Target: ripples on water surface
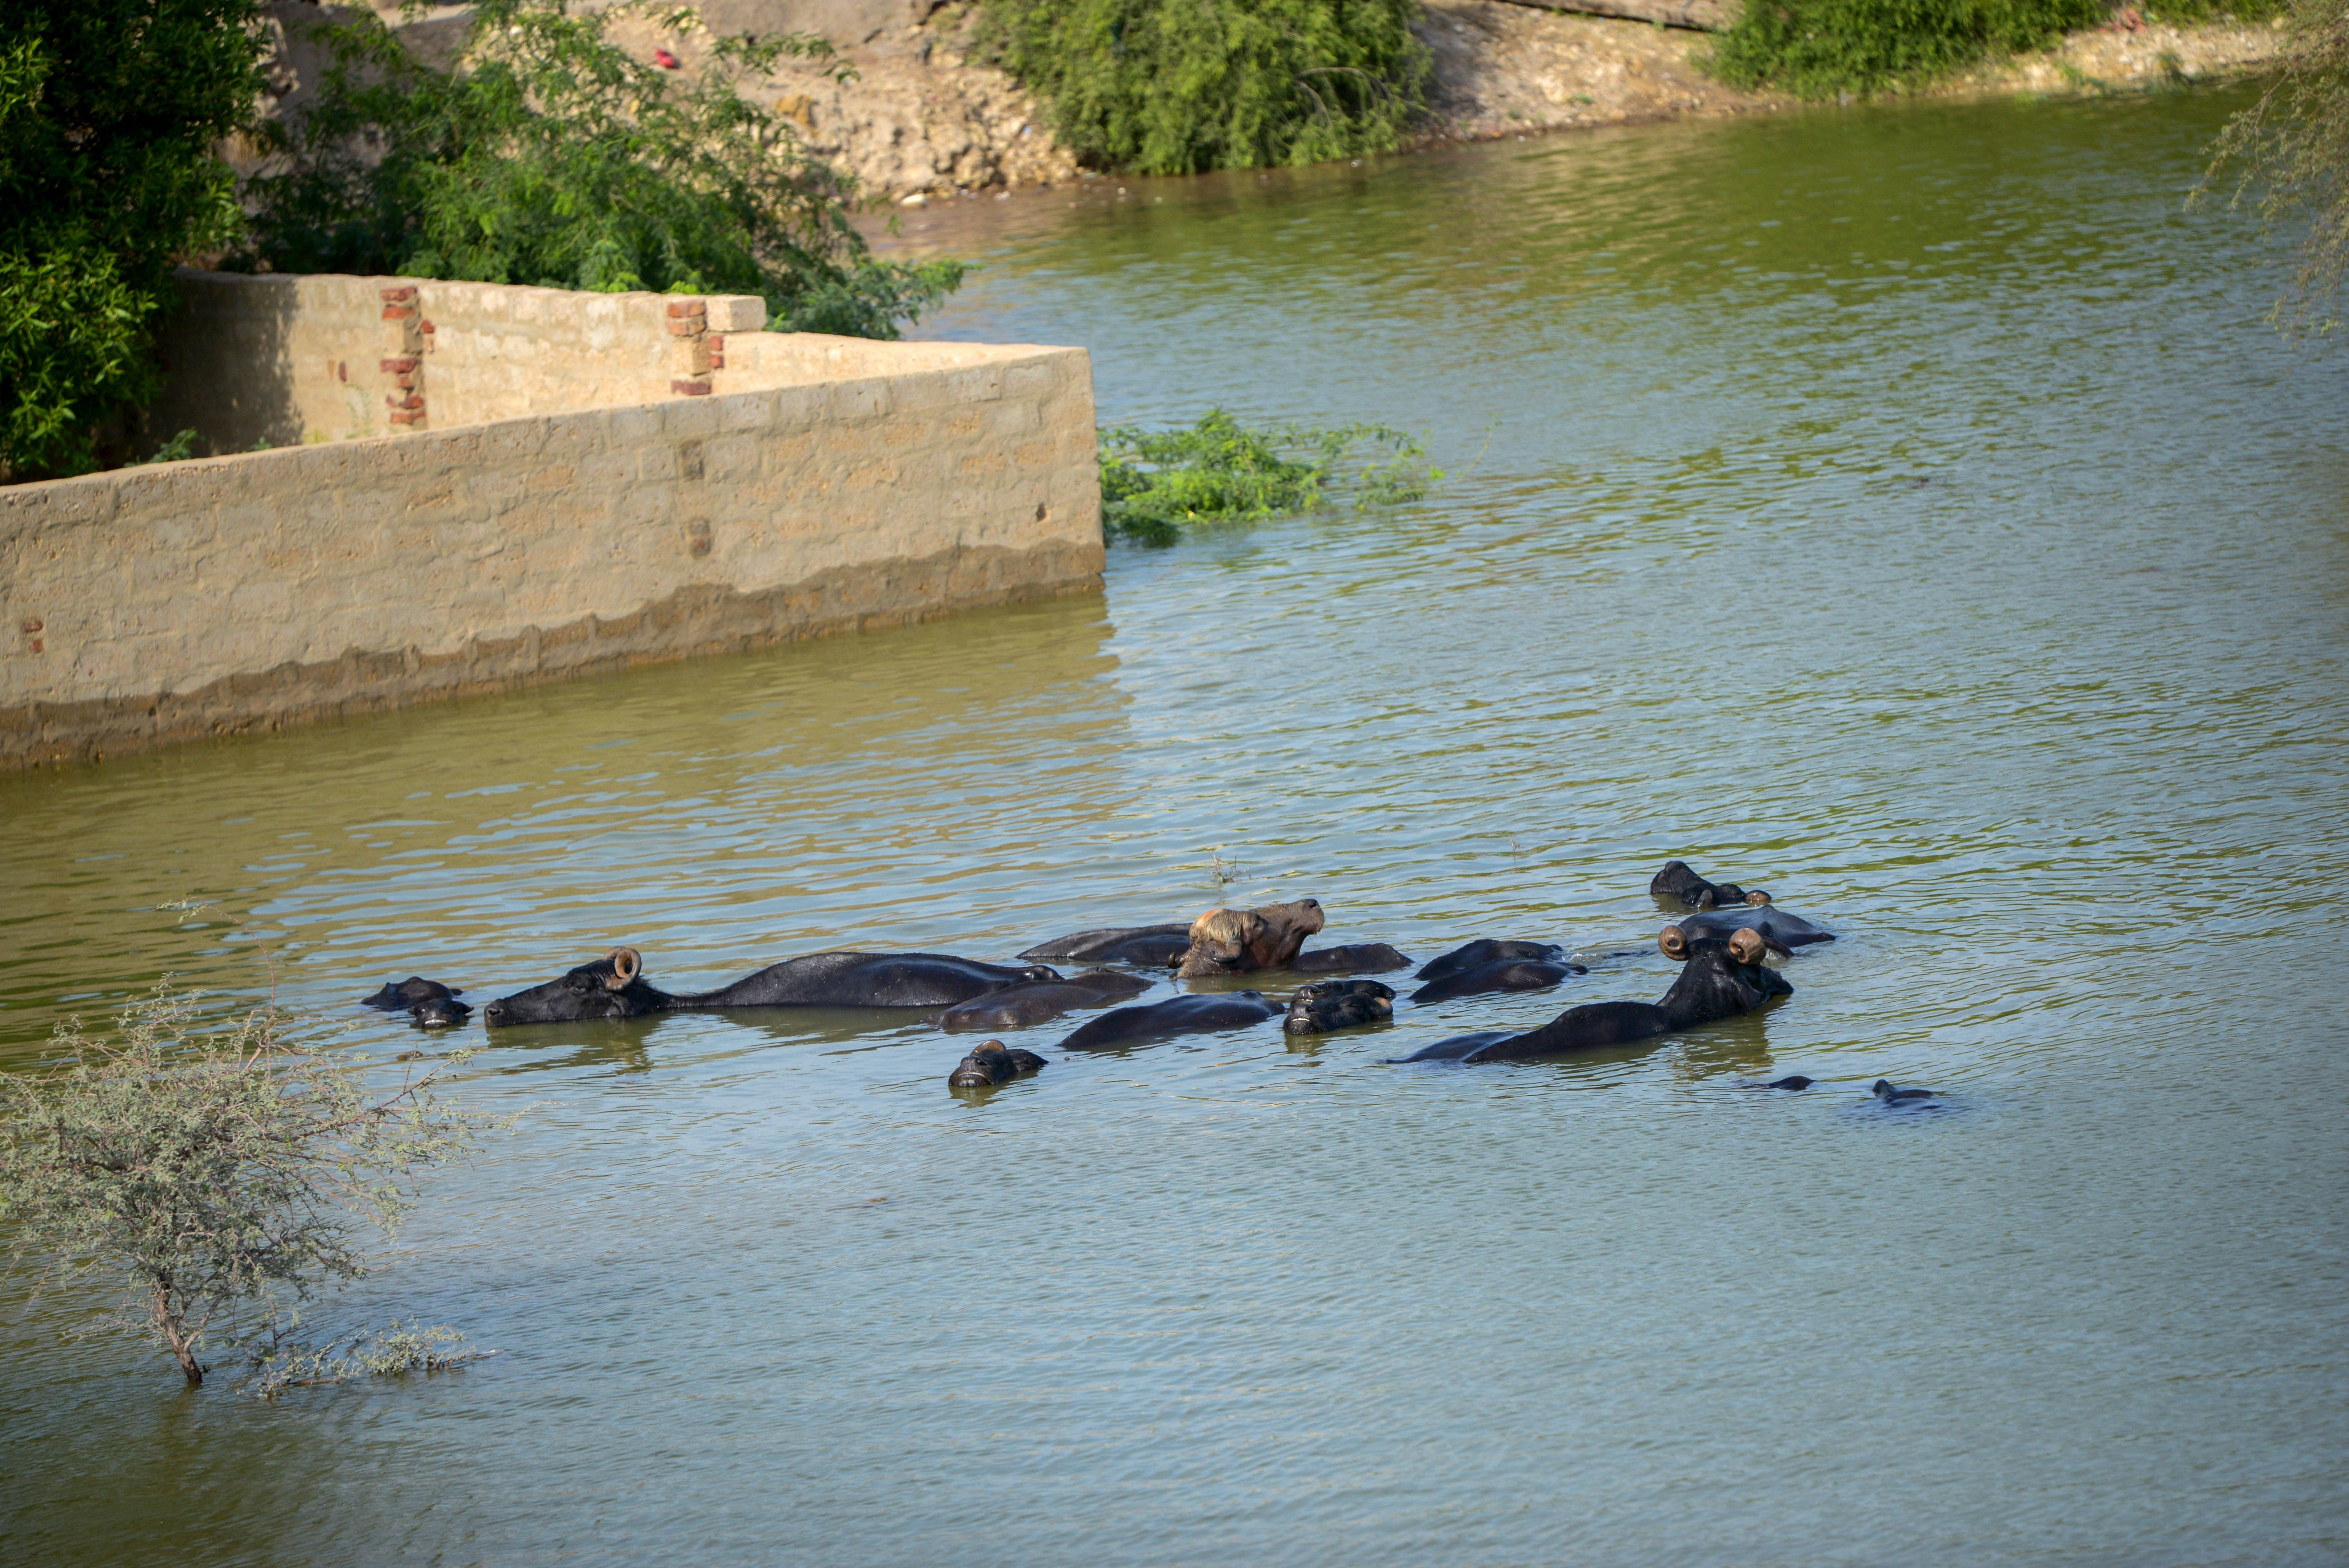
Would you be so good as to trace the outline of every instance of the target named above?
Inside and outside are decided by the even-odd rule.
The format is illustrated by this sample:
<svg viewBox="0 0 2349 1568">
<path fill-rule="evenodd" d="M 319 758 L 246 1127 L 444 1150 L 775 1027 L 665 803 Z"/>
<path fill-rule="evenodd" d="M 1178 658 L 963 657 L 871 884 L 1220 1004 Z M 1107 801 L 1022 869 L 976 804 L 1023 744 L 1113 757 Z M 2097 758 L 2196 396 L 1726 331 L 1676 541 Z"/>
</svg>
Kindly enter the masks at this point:
<svg viewBox="0 0 2349 1568">
<path fill-rule="evenodd" d="M 501 1035 L 466 1084 L 525 1128 L 436 1189 L 401 1257 L 339 1310 L 460 1323 L 503 1356 L 428 1383 L 252 1402 L 179 1394 L 157 1357 L 57 1348 L 64 1302 L 9 1320 L 0 1533 L 18 1563 L 2317 1563 L 2344 1556 L 2343 1002 L 2330 979 L 2344 857 L 2344 361 L 2280 346 L 2259 320 L 2279 274 L 2238 223 L 2178 208 L 2228 99 L 2176 98 L 1699 124 L 999 208 L 915 235 L 987 260 L 940 333 L 1091 346 L 1105 420 L 1192 418 L 1204 407 L 1423 428 L 1454 477 L 1414 509 L 1319 517 L 1112 559 L 1108 595 L 6 780 L 5 1049 L 25 1062 L 64 1012 L 98 1010 L 161 974 L 332 1010 L 410 971 L 494 995 L 628 941 L 661 983 L 705 984 L 826 944 L 932 946 L 997 959 L 1058 931 L 1300 893 L 1325 901 L 1331 941 L 1390 939 L 1420 958 L 1474 934 L 1548 936 L 1605 957 L 1554 995 L 1469 1000 L 1294 1048 L 1273 1027 L 1074 1060 L 969 1105 L 942 1085 L 967 1038 L 839 1018 L 667 1021 Z M 1537 1023 L 1569 1002 L 1661 993 L 1648 875 L 1678 854 L 1848 934 L 1785 965 L 1797 994 L 1768 1014 L 1592 1060 L 1460 1071 L 1375 1065 L 1453 1031 Z M 1951 1112 L 1889 1119 L 1855 1103 L 1879 1073 L 1951 1090 Z M 1799 1098 L 1733 1087 L 1792 1070 L 1831 1081 Z"/>
</svg>

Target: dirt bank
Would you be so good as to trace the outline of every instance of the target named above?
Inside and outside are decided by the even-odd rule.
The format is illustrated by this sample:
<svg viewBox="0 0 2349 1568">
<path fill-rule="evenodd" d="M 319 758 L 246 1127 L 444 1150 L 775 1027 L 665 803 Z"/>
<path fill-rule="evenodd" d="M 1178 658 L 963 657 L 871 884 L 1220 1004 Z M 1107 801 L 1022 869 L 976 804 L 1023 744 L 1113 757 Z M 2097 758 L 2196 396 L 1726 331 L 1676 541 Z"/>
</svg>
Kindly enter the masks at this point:
<svg viewBox="0 0 2349 1568">
<path fill-rule="evenodd" d="M 1054 141 L 1040 105 L 1002 73 L 975 61 L 969 0 L 927 12 L 928 0 L 870 0 L 837 46 L 856 75 L 843 84 L 820 65 L 791 63 L 742 85 L 743 91 L 785 119 L 812 151 L 854 174 L 869 195 L 915 205 L 959 191 L 1064 184 L 1079 176 L 1074 159 Z M 1419 32 L 1433 57 L 1428 140 L 1476 139 L 1694 116 L 1771 111 L 1795 107 L 1791 98 L 1733 90 L 1702 70 L 1711 35 L 1490 0 L 1428 0 Z M 1968 74 L 1935 90 L 1932 96 L 2117 91 L 2246 74 L 2276 58 L 2284 37 L 2280 24 L 2099 30 L 2068 36 L 2058 48 Z M 710 34 L 662 30 L 643 20 L 616 21 L 614 35 L 645 56 L 666 47 L 691 69 L 704 58 Z M 412 32 L 418 44 L 445 51 L 466 13 L 443 6 Z M 316 64 L 281 59 L 273 68 L 273 88 L 295 103 Z M 713 15 L 724 26 L 759 19 L 782 0 L 735 0 Z M 270 12 L 318 14 L 316 9 L 274 0 Z"/>
<path fill-rule="evenodd" d="M 812 150 L 854 171 L 871 192 L 904 201 L 970 190 L 1064 182 L 1076 173 L 1073 160 L 1052 140 L 1040 108 L 999 71 L 973 63 L 968 6 L 950 6 L 925 21 L 842 47 L 860 77 L 843 87 L 810 67 L 783 70 L 757 88 L 794 121 Z M 1430 139 L 1478 139 L 1648 121 L 1686 116 L 1773 111 L 1795 106 L 1783 95 L 1737 91 L 1705 75 L 1699 64 L 1711 46 L 1710 35 L 1488 0 L 1428 0 L 1419 32 L 1433 54 Z M 2056 93 L 2119 90 L 2245 74 L 2276 57 L 2282 38 L 2279 25 L 2088 32 L 2069 37 L 2056 49 L 1967 75 L 1936 90 L 1935 96 L 2013 92 Z"/>
</svg>

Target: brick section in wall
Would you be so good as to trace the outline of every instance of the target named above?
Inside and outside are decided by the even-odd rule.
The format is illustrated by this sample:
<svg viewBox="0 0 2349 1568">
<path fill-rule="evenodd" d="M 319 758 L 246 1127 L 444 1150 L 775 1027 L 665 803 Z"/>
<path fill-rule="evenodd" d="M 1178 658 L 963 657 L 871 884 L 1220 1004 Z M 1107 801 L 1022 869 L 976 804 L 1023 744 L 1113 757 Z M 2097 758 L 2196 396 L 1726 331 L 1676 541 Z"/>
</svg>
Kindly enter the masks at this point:
<svg viewBox="0 0 2349 1568">
<path fill-rule="evenodd" d="M 424 387 L 423 357 L 429 347 L 432 325 L 423 318 L 419 288 L 411 284 L 380 289 L 386 356 L 378 360 L 378 371 L 386 379 L 385 399 L 388 421 L 395 430 L 419 430 L 429 428 Z"/>
<path fill-rule="evenodd" d="M 712 370 L 722 366 L 722 338 L 717 339 L 717 357 L 713 363 L 712 339 L 708 332 L 707 304 L 703 299 L 695 298 L 673 301 L 666 305 L 667 331 L 678 342 L 672 352 L 675 367 L 683 373 L 673 377 L 669 385 L 673 394 L 690 397 L 709 396 L 713 390 Z"/>
</svg>

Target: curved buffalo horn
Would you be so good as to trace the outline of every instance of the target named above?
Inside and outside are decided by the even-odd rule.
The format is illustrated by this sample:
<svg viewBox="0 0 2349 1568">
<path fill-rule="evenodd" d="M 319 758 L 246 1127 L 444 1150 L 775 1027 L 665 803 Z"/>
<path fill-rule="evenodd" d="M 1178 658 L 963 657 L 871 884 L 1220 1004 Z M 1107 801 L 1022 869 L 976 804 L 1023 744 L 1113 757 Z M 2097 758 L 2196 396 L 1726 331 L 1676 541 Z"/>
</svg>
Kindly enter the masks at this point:
<svg viewBox="0 0 2349 1568">
<path fill-rule="evenodd" d="M 1688 939 L 1677 924 L 1667 924 L 1661 931 L 1658 940 L 1660 949 L 1667 958 L 1676 961 L 1684 961 L 1689 954 Z"/>
<path fill-rule="evenodd" d="M 1757 890 L 1745 893 L 1744 902 L 1747 905 L 1756 907 L 1768 907 L 1772 903 L 1772 897 L 1768 892 Z"/>
<path fill-rule="evenodd" d="M 614 973 L 605 982 L 606 988 L 615 992 L 623 990 L 641 974 L 643 965 L 640 954 L 632 947 L 614 948 L 609 955 Z"/>
<path fill-rule="evenodd" d="M 1742 929 L 1733 933 L 1729 939 L 1729 951 L 1733 959 L 1742 965 L 1749 965 L 1760 962 L 1766 950 L 1766 944 L 1761 934 L 1750 929 Z"/>
</svg>

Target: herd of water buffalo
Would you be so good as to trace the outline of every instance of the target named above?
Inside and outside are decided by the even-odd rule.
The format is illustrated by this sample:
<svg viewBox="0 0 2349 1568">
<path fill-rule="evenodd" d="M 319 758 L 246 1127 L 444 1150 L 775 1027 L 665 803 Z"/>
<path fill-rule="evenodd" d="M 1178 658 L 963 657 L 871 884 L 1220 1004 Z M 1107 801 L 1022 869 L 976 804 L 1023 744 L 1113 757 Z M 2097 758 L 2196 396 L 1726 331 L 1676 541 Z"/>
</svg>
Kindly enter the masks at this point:
<svg viewBox="0 0 2349 1568">
<path fill-rule="evenodd" d="M 991 1031 L 1031 1027 L 1073 1011 L 1108 1007 L 1060 1042 L 1067 1051 L 1115 1047 L 1258 1024 L 1280 1016 L 1289 1034 L 1322 1034 L 1391 1018 L 1396 992 L 1375 979 L 1309 980 L 1278 1001 L 1256 990 L 1194 991 L 1154 1003 L 1123 1006 L 1154 984 L 1138 970 L 1195 980 L 1268 970 L 1311 975 L 1358 975 L 1409 968 L 1413 960 L 1385 943 L 1304 949 L 1325 922 L 1319 902 L 1309 899 L 1250 909 L 1214 909 L 1191 923 L 1083 931 L 1029 948 L 1012 966 L 936 954 L 833 951 L 785 960 L 710 993 L 667 993 L 649 983 L 641 954 L 625 946 L 547 983 L 486 1004 L 481 1019 L 491 1028 L 685 1012 L 788 1007 L 926 1010 L 947 1031 Z M 1658 946 L 1683 968 L 1661 1000 L 1584 1003 L 1531 1031 L 1472 1033 L 1440 1041 L 1398 1060 L 1477 1063 L 1555 1056 L 1637 1042 L 1746 1013 L 1794 989 L 1765 960 L 1834 935 L 1775 906 L 1769 893 L 1708 881 L 1677 860 L 1651 879 L 1651 895 L 1695 912 L 1662 927 Z M 1422 1005 L 1473 995 L 1543 989 L 1586 972 L 1554 944 L 1480 938 L 1422 965 L 1409 1001 Z M 472 1011 L 446 984 L 416 977 L 384 987 L 366 1003 L 436 1027 L 460 1024 Z M 1045 1058 L 990 1038 L 967 1054 L 947 1079 L 955 1088 L 985 1088 L 1045 1067 Z M 1898 1104 L 1935 1097 L 1878 1080 L 1875 1096 Z M 1801 1090 L 1813 1080 L 1793 1076 L 1760 1087 Z M 1096 965 L 1066 976 L 1043 961 Z"/>
</svg>

